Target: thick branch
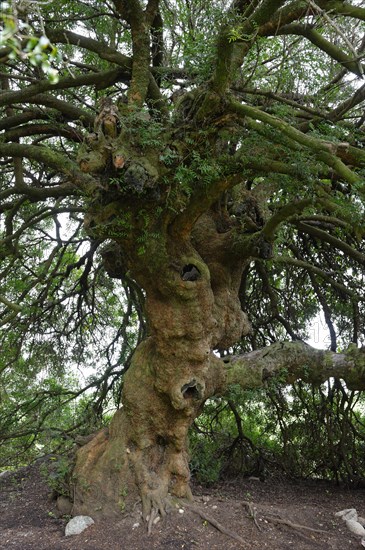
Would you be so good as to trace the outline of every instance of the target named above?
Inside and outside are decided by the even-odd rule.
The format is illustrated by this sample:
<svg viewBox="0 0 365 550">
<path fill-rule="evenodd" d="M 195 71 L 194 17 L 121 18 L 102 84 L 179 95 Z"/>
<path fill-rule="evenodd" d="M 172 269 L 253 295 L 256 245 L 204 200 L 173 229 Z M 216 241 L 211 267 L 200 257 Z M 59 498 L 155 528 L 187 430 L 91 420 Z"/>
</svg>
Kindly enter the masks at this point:
<svg viewBox="0 0 365 550">
<path fill-rule="evenodd" d="M 57 84 L 52 83 L 48 80 L 42 80 L 23 89 L 17 91 L 5 92 L 0 95 L 0 106 L 11 105 L 28 101 L 31 98 L 40 93 L 51 90 L 62 90 L 70 88 L 77 88 L 81 86 L 90 86 L 95 85 L 99 89 L 103 89 L 111 85 L 121 79 L 126 75 L 123 69 L 115 69 L 113 70 L 107 71 L 83 75 L 78 75 L 75 77 L 68 77 L 60 79 Z"/>
<path fill-rule="evenodd" d="M 85 174 L 78 168 L 77 164 L 70 160 L 66 156 L 51 150 L 45 147 L 19 144 L 13 143 L 0 143 L 0 153 L 2 156 L 9 157 L 27 158 L 45 164 L 46 166 L 55 168 L 70 178 L 75 186 L 59 186 L 55 195 L 55 188 L 49 188 L 35 189 L 25 185 L 21 187 L 17 186 L 13 192 L 23 192 L 27 195 L 42 199 L 48 196 L 62 196 L 66 194 L 77 194 L 76 184 L 82 189 L 93 183 L 93 179 L 89 175 Z"/>
<path fill-rule="evenodd" d="M 361 264 L 365 266 L 365 255 L 363 254 L 346 243 L 323 230 L 308 224 L 301 222 L 297 222 L 293 221 L 292 223 L 297 226 L 298 230 L 302 231 L 322 241 L 326 242 L 330 244 L 336 248 L 343 251 L 346 255 L 354 259 Z"/>
<path fill-rule="evenodd" d="M 338 148 L 340 151 L 342 144 L 330 143 L 305 134 L 294 128 L 282 120 L 275 117 L 267 113 L 255 108 L 232 100 L 229 107 L 232 112 L 242 116 L 247 116 L 255 120 L 259 120 L 277 129 L 289 138 L 298 143 L 312 150 L 317 157 L 323 162 L 332 168 L 345 180 L 354 184 L 362 182 L 362 178 L 346 166 L 336 155 Z M 358 150 L 357 155 L 358 165 L 364 163 L 365 155 L 362 151 Z"/>
<path fill-rule="evenodd" d="M 294 215 L 302 212 L 309 206 L 313 205 L 313 199 L 309 198 L 297 202 L 293 202 L 288 204 L 283 207 L 272 216 L 266 223 L 261 232 L 263 236 L 267 239 L 274 241 L 276 231 L 278 230 L 282 223 L 283 223 L 289 219 Z"/>
<path fill-rule="evenodd" d="M 259 350 L 252 351 L 238 356 L 229 356 L 222 359 L 225 364 L 227 374 L 226 385 L 237 384 L 246 389 L 263 386 L 269 379 L 276 378 L 284 383 L 289 384 L 299 379 L 312 384 L 319 384 L 331 377 L 344 379 L 349 390 L 365 390 L 365 349 L 351 345 L 345 353 L 336 353 L 329 351 L 318 350 L 300 341 L 293 342 L 280 342 Z"/>
<path fill-rule="evenodd" d="M 248 18 L 243 18 L 243 22 L 239 28 L 235 29 L 237 36 L 233 38 L 232 34 L 233 28 L 229 25 L 225 25 L 221 32 L 218 40 L 217 49 L 215 73 L 212 79 L 212 89 L 216 92 L 221 94 L 225 92 L 233 77 L 234 73 L 234 69 L 240 66 L 244 57 L 250 49 L 255 40 L 258 33 L 258 28 L 263 25 L 272 18 L 275 13 L 285 2 L 282 0 L 264 0 L 254 12 Z M 246 5 L 241 6 L 235 2 L 233 5 L 233 13 L 240 13 L 240 8 L 245 8 Z M 239 45 L 239 52 L 237 51 L 236 44 Z M 238 36 L 242 36 L 242 40 L 238 40 Z"/>
<path fill-rule="evenodd" d="M 78 34 L 71 31 L 60 29 L 46 29 L 47 35 L 51 42 L 56 43 L 71 44 L 97 54 L 102 59 L 118 65 L 130 73 L 132 66 L 131 58 L 118 52 L 114 49 L 109 47 L 107 44 Z"/>
<path fill-rule="evenodd" d="M 357 19 L 365 21 L 365 8 L 359 6 L 352 5 L 341 0 L 331 0 L 329 3 L 328 0 L 323 0 L 316 2 L 322 7 L 327 7 L 335 12 L 340 15 L 349 16 L 357 18 Z"/>
<path fill-rule="evenodd" d="M 83 136 L 71 126 L 67 124 L 41 123 L 25 125 L 15 128 L 9 130 L 4 133 L 4 141 L 16 141 L 23 137 L 31 136 L 35 136 L 38 138 L 45 135 L 52 136 L 62 136 L 70 140 L 78 143 L 82 142 Z"/>
<path fill-rule="evenodd" d="M 115 0 L 116 9 L 120 12 L 130 25 L 132 38 L 132 75 L 130 85 L 128 92 L 129 103 L 134 104 L 138 107 L 142 107 L 147 95 L 150 77 L 150 28 L 158 7 L 158 2 L 149 2 L 146 12 L 143 11 L 141 3 L 137 0 Z"/>
</svg>

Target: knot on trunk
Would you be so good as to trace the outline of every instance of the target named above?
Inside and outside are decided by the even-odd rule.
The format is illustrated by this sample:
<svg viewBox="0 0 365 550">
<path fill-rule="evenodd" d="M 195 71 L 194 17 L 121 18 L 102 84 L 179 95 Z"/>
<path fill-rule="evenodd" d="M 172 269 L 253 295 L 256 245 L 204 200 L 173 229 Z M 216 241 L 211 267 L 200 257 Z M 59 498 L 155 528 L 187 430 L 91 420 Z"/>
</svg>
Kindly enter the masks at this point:
<svg viewBox="0 0 365 550">
<path fill-rule="evenodd" d="M 191 264 L 187 264 L 182 268 L 181 275 L 182 280 L 187 281 L 194 281 L 198 280 L 201 276 L 201 274 L 199 270 L 195 265 Z"/>
<path fill-rule="evenodd" d="M 197 383 L 198 382 L 194 379 L 189 382 L 185 384 L 181 387 L 181 392 L 185 400 L 186 399 L 197 399 L 199 400 L 203 398 L 202 391 L 203 389 L 201 385 Z"/>
<path fill-rule="evenodd" d="M 169 394 L 173 408 L 177 411 L 181 411 L 185 410 L 185 414 L 191 414 L 192 410 L 197 408 L 206 397 L 206 387 L 204 381 L 195 377 L 184 382 L 181 379 L 179 384 L 175 384 L 170 389 Z"/>
</svg>

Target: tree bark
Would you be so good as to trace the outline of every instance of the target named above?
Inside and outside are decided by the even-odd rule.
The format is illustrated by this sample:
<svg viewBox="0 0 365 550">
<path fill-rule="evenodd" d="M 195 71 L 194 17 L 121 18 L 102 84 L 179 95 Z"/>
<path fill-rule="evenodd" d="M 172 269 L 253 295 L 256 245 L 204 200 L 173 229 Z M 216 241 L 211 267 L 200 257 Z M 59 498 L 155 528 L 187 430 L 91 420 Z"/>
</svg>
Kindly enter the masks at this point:
<svg viewBox="0 0 365 550">
<path fill-rule="evenodd" d="M 95 517 L 117 515 L 133 506 L 138 498 L 142 499 L 143 516 L 147 519 L 157 514 L 164 515 L 172 497 L 190 498 L 187 434 L 190 427 L 209 397 L 225 393 L 232 383 L 247 388 L 260 386 L 277 374 L 286 384 L 298 378 L 318 384 L 330 376 L 343 377 L 350 388 L 358 385 L 364 387 L 364 354 L 354 349 L 340 355 L 317 351 L 300 342 L 278 344 L 238 357 L 218 358 L 213 350 L 227 350 L 250 331 L 250 325 L 238 299 L 243 270 L 253 258 L 269 258 L 272 252 L 271 244 L 278 226 L 297 211 L 301 212 L 311 201 L 304 200 L 281 210 L 266 223 L 255 197 L 247 190 L 239 199 L 246 217 L 239 222 L 220 206 L 219 199 L 224 191 L 237 183 L 237 175 L 232 178 L 218 175 L 208 188 L 195 180 L 187 200 L 180 182 L 176 182 L 174 166 L 170 171 L 161 164 L 159 152 L 168 146 L 162 139 L 160 151 L 145 146 L 142 159 L 139 146 L 131 140 L 128 117 L 120 116 L 109 103 L 96 119 L 95 132 L 80 150 L 78 158 L 80 168 L 86 177 L 101 174 L 100 192 L 90 205 L 85 224 L 93 238 L 113 240 L 115 254 L 109 254 L 106 267 L 112 276 L 122 278 L 127 271 L 146 295 L 145 309 L 149 336 L 137 349 L 123 383 L 122 407 L 115 415 L 109 429 L 101 431 L 86 445 L 78 451 L 73 476 L 74 514 L 89 514 Z M 175 202 L 182 207 L 172 212 L 169 208 L 161 208 L 161 214 L 156 216 L 156 203 L 167 201 L 170 193 L 176 193 Z M 204 110 L 212 96 L 198 96 L 197 114 Z M 134 121 L 143 130 L 144 118 Z M 176 151 L 187 144 L 175 142 Z M 218 100 L 215 105 L 219 113 L 221 105 Z M 118 133 L 118 117 L 122 130 Z"/>
<path fill-rule="evenodd" d="M 233 261 L 226 241 L 227 235 L 216 231 L 212 216 L 204 215 L 197 223 L 190 242 L 173 238 L 146 242 L 147 250 L 141 257 L 129 251 L 134 268 L 133 275 L 146 292 L 146 312 L 150 335 L 136 350 L 130 368 L 125 376 L 121 410 L 116 413 L 109 429 L 101 432 L 90 442 L 79 450 L 73 475 L 74 491 L 74 514 L 89 514 L 95 517 L 117 515 L 134 505 L 138 497 L 142 499 L 143 516 L 147 520 L 152 514 L 164 515 L 172 497 L 191 499 L 187 438 L 189 428 L 209 397 L 226 392 L 230 385 L 237 384 L 246 389 L 261 386 L 274 377 L 288 384 L 299 378 L 318 385 L 331 376 L 343 378 L 350 389 L 365 389 L 365 353 L 353 346 L 341 354 L 317 350 L 300 341 L 280 343 L 239 356 L 219 358 L 212 351 L 216 349 L 227 349 L 251 329 L 247 319 L 240 307 L 238 292 L 243 268 L 248 260 Z"/>
</svg>

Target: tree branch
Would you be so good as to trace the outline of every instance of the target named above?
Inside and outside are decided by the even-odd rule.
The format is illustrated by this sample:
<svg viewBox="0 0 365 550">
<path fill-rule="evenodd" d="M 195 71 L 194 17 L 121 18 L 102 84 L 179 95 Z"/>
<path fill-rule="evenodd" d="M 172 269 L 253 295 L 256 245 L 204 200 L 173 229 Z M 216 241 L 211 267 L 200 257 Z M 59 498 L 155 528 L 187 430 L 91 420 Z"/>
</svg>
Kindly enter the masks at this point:
<svg viewBox="0 0 365 550">
<path fill-rule="evenodd" d="M 130 57 L 120 53 L 107 45 L 107 44 L 91 38 L 80 35 L 74 32 L 61 29 L 47 29 L 46 30 L 48 38 L 54 43 L 70 44 L 87 50 L 97 54 L 102 59 L 120 66 L 122 68 L 130 75 L 132 67 L 132 61 Z"/>
<path fill-rule="evenodd" d="M 215 71 L 211 83 L 212 90 L 222 95 L 228 87 L 233 77 L 236 68 L 240 66 L 245 56 L 254 42 L 259 31 L 259 27 L 269 21 L 277 11 L 285 2 L 284 0 L 264 0 L 247 18 L 242 17 L 243 23 L 234 29 L 228 24 L 222 28 L 218 39 Z M 245 1 L 242 6 L 241 3 L 234 2 L 230 11 L 232 15 L 241 14 L 241 10 L 247 7 Z M 239 51 L 237 51 L 237 46 L 239 46 Z M 234 36 L 231 32 L 235 31 Z"/>
<path fill-rule="evenodd" d="M 289 219 L 294 215 L 302 212 L 309 206 L 313 205 L 313 199 L 311 198 L 309 199 L 304 199 L 300 201 L 290 203 L 286 205 L 279 210 L 267 221 L 265 225 L 261 231 L 262 235 L 267 239 L 274 241 L 275 237 L 275 233 L 283 223 Z"/>
<path fill-rule="evenodd" d="M 147 96 L 150 77 L 150 29 L 159 4 L 154 0 L 149 2 L 145 12 L 143 11 L 141 3 L 137 0 L 113 0 L 117 9 L 123 16 L 129 24 L 131 28 L 132 42 L 132 72 L 129 91 L 128 89 L 128 100 L 130 104 L 138 107 L 142 107 Z"/>
<path fill-rule="evenodd" d="M 340 239 L 318 228 L 311 225 L 300 222 L 292 221 L 291 223 L 297 227 L 299 231 L 301 231 L 330 244 L 336 248 L 343 251 L 347 256 L 352 258 L 361 264 L 365 266 L 365 255 L 353 248 L 349 245 Z"/>
<path fill-rule="evenodd" d="M 361 66 L 359 61 L 346 54 L 334 44 L 325 38 L 311 26 L 298 24 L 293 23 L 293 24 L 282 26 L 277 33 L 279 35 L 298 35 L 303 36 L 316 46 L 351 72 L 361 78 L 364 73 L 364 67 Z"/>
<path fill-rule="evenodd" d="M 299 379 L 312 384 L 320 384 L 332 377 L 344 379 L 350 390 L 365 390 L 365 349 L 350 345 L 346 352 L 337 354 L 330 351 L 318 350 L 300 341 L 293 342 L 282 342 L 273 344 L 263 349 L 252 351 L 241 355 L 224 357 L 222 361 L 226 370 L 226 390 L 229 385 L 237 384 L 246 389 L 263 386 L 269 379 L 276 378 L 286 384 L 290 384 Z"/>
<path fill-rule="evenodd" d="M 83 75 L 78 75 L 75 77 L 66 77 L 59 80 L 56 84 L 52 83 L 48 80 L 42 80 L 37 83 L 17 91 L 5 92 L 0 95 L 0 106 L 11 105 L 24 102 L 38 94 L 46 91 L 55 90 L 62 90 L 70 88 L 77 88 L 81 86 L 91 86 L 95 85 L 97 89 L 103 89 L 120 80 L 125 76 L 129 76 L 122 68 L 101 72 Z"/>
<path fill-rule="evenodd" d="M 314 265 L 308 262 L 287 256 L 274 256 L 272 259 L 273 262 L 285 265 L 292 265 L 308 272 L 312 272 L 316 274 L 321 277 L 324 281 L 328 283 L 335 288 L 336 288 L 342 293 L 349 296 L 354 299 L 357 299 L 361 301 L 365 301 L 365 297 L 358 296 L 346 286 L 340 283 L 333 279 L 328 271 L 325 271 Z"/>
<path fill-rule="evenodd" d="M 80 191 L 85 190 L 97 184 L 91 176 L 82 172 L 75 163 L 66 156 L 45 147 L 12 143 L 0 143 L 0 154 L 7 157 L 27 158 L 44 164 L 49 167 L 53 167 L 71 179 L 72 183 L 48 188 L 36 188 L 25 185 L 16 185 L 13 191 L 18 194 L 23 193 L 32 198 L 43 200 L 48 197 L 60 197 L 68 195 L 78 195 Z"/>
<path fill-rule="evenodd" d="M 294 141 L 311 149 L 320 160 L 332 168 L 344 179 L 350 183 L 359 183 L 363 182 L 362 178 L 346 166 L 335 154 L 341 148 L 343 144 L 330 143 L 307 135 L 292 127 L 284 121 L 253 107 L 231 100 L 228 109 L 233 112 L 241 116 L 247 116 L 255 120 L 259 120 L 279 130 L 285 135 Z M 357 150 L 358 165 L 362 165 L 365 161 L 365 151 Z"/>
</svg>

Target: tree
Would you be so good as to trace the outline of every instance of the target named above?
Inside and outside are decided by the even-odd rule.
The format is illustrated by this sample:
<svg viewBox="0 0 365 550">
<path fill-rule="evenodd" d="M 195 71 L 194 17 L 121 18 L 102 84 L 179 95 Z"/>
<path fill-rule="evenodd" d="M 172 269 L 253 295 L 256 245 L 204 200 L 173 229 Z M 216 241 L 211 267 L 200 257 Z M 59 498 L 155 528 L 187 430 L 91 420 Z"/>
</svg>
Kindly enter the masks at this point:
<svg viewBox="0 0 365 550">
<path fill-rule="evenodd" d="M 229 5 L 225 2 L 115 0 L 111 2 L 13 2 L 4 17 L 0 103 L 3 111 L 0 151 L 3 156 L 1 182 L 2 325 L 4 350 L 3 373 L 22 359 L 24 369 L 40 346 L 43 356 L 64 366 L 66 359 L 86 364 L 91 345 L 101 350 L 104 338 L 111 338 L 107 348 L 109 363 L 99 386 L 106 395 L 113 370 L 113 349 L 119 335 L 138 345 L 133 355 L 125 348 L 119 358 L 124 367 L 122 404 L 108 428 L 101 431 L 78 451 L 72 479 L 75 513 L 118 514 L 140 494 L 145 518 L 165 513 L 170 494 L 190 499 L 187 432 L 208 398 L 225 392 L 231 383 L 255 388 L 279 372 L 289 383 L 297 377 L 317 384 L 331 376 L 344 380 L 349 388 L 364 389 L 364 296 L 364 133 L 363 34 L 365 11 L 357 2 L 329 1 L 235 0 Z M 304 344 L 305 324 L 321 307 L 331 334 L 330 351 L 318 351 Z M 115 313 L 121 298 L 112 281 L 121 281 L 128 295 L 126 312 Z M 128 336 L 128 325 L 133 318 L 141 320 L 139 335 Z"/>
</svg>

